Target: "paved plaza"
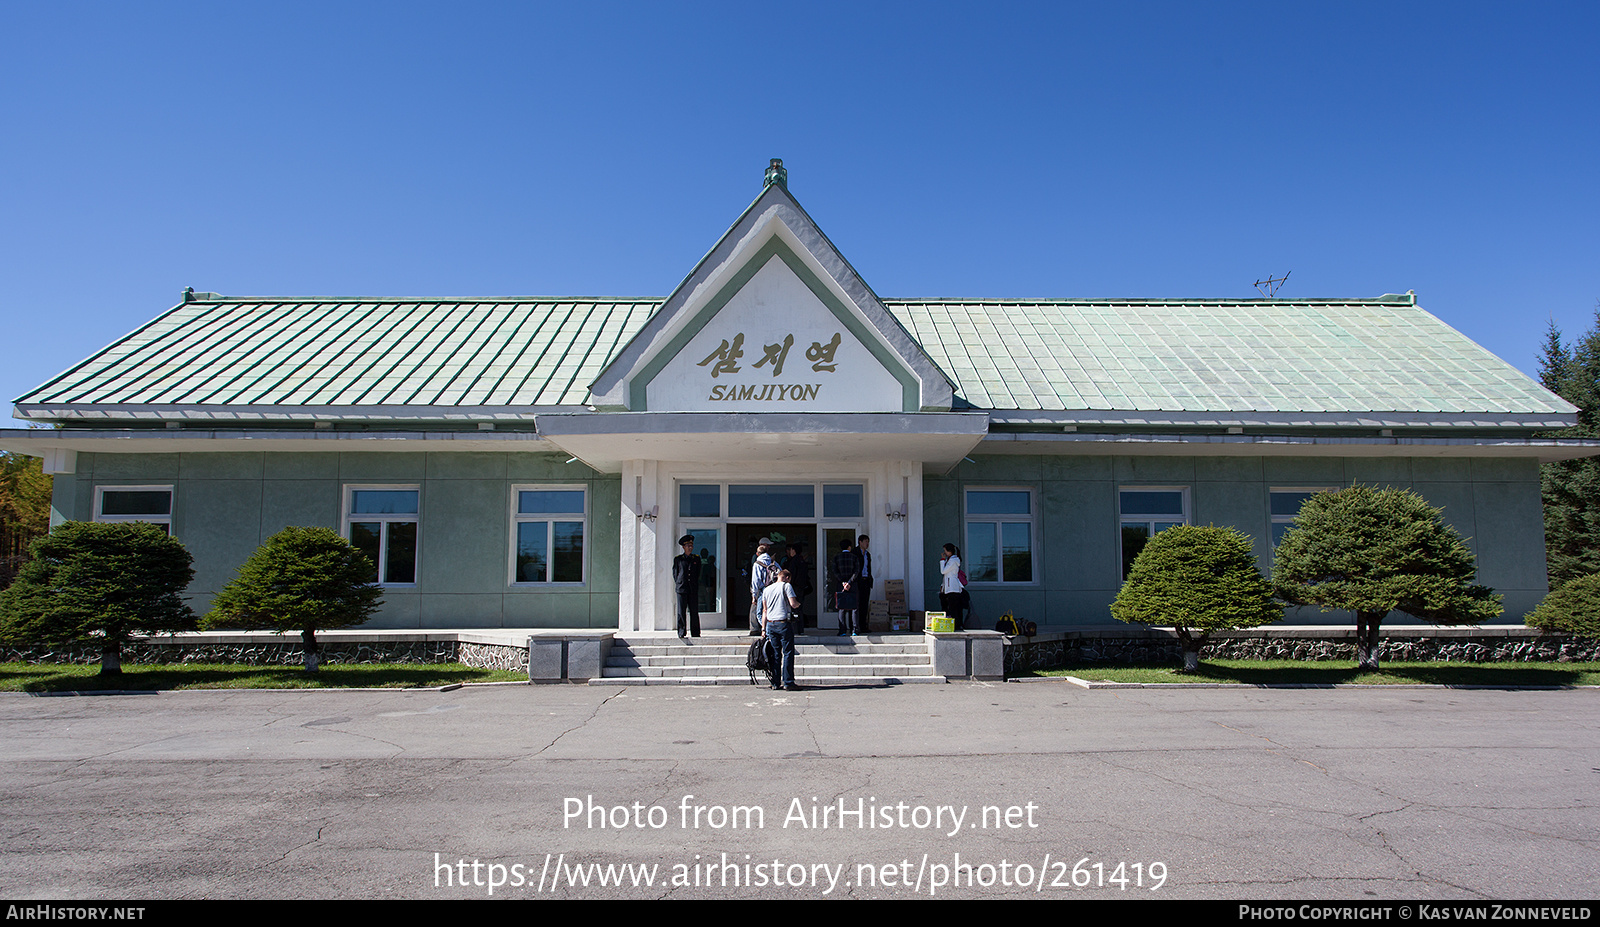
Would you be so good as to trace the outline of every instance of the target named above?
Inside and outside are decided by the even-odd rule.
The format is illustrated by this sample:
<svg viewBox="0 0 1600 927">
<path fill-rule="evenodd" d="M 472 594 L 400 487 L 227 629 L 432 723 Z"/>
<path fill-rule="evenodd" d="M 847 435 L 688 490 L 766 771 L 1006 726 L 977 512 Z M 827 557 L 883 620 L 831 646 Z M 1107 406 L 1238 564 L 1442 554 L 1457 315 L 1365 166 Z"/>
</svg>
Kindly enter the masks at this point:
<svg viewBox="0 0 1600 927">
<path fill-rule="evenodd" d="M 1595 898 L 1600 876 L 1600 692 L 1468 690 L 1428 688 L 1083 690 L 1058 681 L 771 692 L 754 688 L 472 687 L 450 691 L 207 691 L 83 697 L 0 696 L 0 894 L 13 898 L 110 899 L 365 898 L 722 898 L 1101 897 L 1378 900 Z"/>
</svg>

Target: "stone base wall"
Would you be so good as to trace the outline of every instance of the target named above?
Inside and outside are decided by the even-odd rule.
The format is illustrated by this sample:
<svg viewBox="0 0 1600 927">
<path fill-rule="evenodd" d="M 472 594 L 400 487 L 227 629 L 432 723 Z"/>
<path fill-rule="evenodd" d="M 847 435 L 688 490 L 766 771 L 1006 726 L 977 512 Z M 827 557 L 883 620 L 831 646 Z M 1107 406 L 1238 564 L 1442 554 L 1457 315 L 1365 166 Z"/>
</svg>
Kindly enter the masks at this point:
<svg viewBox="0 0 1600 927">
<path fill-rule="evenodd" d="M 1586 638 L 1522 628 L 1468 629 L 1438 629 L 1409 627 L 1383 633 L 1379 649 L 1380 661 L 1431 662 L 1600 662 L 1600 638 Z M 1044 632 L 1032 638 L 1010 638 L 1005 651 L 1006 674 L 1087 664 L 1182 664 L 1182 648 L 1174 632 L 1167 629 L 1133 629 L 1097 631 Z M 1355 662 L 1354 629 L 1301 629 L 1240 631 L 1214 635 L 1202 649 L 1201 659 L 1336 661 Z"/>
<path fill-rule="evenodd" d="M 474 668 L 527 671 L 528 659 L 526 647 L 449 641 L 377 641 L 319 643 L 322 664 L 433 664 L 460 663 Z M 297 635 L 277 641 L 255 641 L 244 643 L 191 643 L 157 639 L 126 644 L 120 650 L 123 665 L 222 663 L 269 666 L 301 666 L 305 657 Z M 100 664 L 101 648 L 79 646 L 68 648 L 0 648 L 0 662 Z"/>
<path fill-rule="evenodd" d="M 524 647 L 468 642 L 461 642 L 456 645 L 458 649 L 457 661 L 472 668 L 513 671 L 527 673 L 529 668 L 529 650 Z"/>
</svg>

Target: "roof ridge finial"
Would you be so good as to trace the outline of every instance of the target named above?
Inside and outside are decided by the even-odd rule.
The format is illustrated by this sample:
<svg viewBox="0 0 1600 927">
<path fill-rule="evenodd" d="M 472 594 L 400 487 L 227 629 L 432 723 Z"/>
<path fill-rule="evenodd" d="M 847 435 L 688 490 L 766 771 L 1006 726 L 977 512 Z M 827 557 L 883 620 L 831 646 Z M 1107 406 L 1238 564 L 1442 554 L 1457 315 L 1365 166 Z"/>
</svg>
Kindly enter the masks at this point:
<svg viewBox="0 0 1600 927">
<path fill-rule="evenodd" d="M 763 189 L 776 183 L 787 190 L 787 171 L 783 166 L 782 158 L 772 158 L 766 170 Z"/>
</svg>

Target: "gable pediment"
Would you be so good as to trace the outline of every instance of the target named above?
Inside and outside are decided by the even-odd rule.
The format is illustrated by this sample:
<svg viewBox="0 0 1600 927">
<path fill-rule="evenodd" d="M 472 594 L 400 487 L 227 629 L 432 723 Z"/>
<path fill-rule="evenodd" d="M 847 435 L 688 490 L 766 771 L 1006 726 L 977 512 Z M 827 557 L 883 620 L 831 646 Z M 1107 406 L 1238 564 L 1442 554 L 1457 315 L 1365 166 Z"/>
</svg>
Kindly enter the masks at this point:
<svg viewBox="0 0 1600 927">
<path fill-rule="evenodd" d="M 592 403 L 599 408 L 660 412 L 903 412 L 949 410 L 953 385 L 871 291 L 782 186 L 772 183 L 591 386 Z"/>
</svg>

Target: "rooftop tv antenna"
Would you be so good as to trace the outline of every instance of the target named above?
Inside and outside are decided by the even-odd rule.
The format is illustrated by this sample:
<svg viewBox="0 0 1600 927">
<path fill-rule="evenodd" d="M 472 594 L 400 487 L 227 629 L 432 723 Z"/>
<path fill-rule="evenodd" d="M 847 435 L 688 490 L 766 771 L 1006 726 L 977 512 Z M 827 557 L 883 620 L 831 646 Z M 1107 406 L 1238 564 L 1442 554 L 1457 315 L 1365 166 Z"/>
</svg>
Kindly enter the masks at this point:
<svg viewBox="0 0 1600 927">
<path fill-rule="evenodd" d="M 1268 278 L 1264 280 L 1257 280 L 1253 284 L 1264 297 L 1272 299 L 1293 271 L 1285 273 L 1281 278 Z"/>
</svg>

